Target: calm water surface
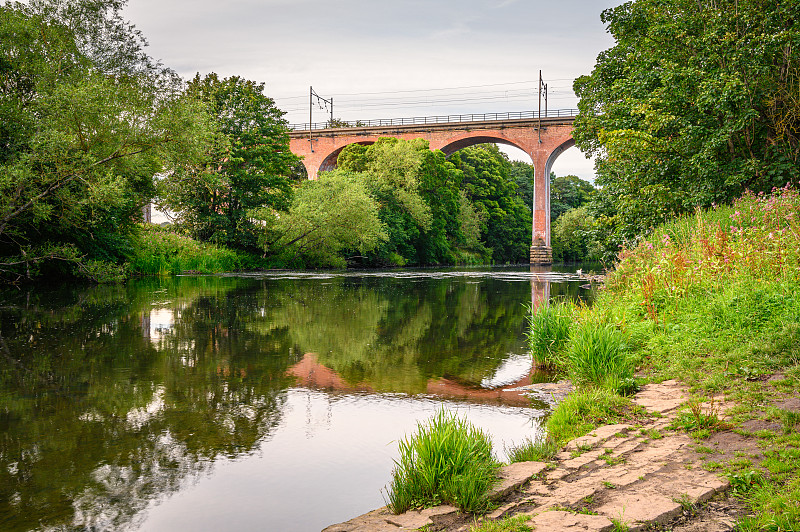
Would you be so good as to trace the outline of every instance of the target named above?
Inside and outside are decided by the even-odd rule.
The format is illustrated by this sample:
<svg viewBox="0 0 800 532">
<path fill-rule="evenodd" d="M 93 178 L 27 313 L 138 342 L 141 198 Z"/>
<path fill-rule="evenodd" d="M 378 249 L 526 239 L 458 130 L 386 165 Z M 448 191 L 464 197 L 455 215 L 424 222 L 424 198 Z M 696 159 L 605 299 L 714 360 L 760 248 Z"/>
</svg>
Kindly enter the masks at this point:
<svg viewBox="0 0 800 532">
<path fill-rule="evenodd" d="M 537 304 L 556 295 L 578 296 L 582 291 L 576 276 L 521 269 L 376 272 L 329 274 L 287 272 L 239 276 L 187 277 L 132 282 L 122 286 L 3 292 L 0 301 L 0 530 L 315 531 L 385 504 L 380 490 L 388 484 L 398 441 L 443 405 L 491 433 L 499 459 L 504 457 L 504 446 L 536 434 L 548 407 L 512 389 L 547 377 L 531 374 L 529 354 L 524 343 L 526 304 Z"/>
</svg>

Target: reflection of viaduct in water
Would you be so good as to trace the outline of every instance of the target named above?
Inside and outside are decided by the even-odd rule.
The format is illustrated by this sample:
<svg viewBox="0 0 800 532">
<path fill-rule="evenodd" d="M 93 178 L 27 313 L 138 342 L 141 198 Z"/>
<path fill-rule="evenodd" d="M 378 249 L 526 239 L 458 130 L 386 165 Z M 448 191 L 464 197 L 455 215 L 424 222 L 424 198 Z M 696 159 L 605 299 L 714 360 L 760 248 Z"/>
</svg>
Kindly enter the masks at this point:
<svg viewBox="0 0 800 532">
<path fill-rule="evenodd" d="M 487 389 L 467 386 L 458 382 L 443 377 L 436 379 L 431 379 L 427 382 L 426 393 L 443 397 L 464 400 L 474 403 L 487 404 L 498 404 L 514 406 L 530 406 L 532 399 L 517 388 L 531 384 L 531 378 L 529 374 L 516 382 L 496 389 Z M 297 384 L 308 388 L 351 392 L 375 392 L 373 388 L 364 383 L 350 384 L 333 370 L 321 364 L 314 353 L 307 353 L 300 362 L 289 368 L 287 373 L 297 378 Z"/>
<path fill-rule="evenodd" d="M 534 311 L 538 309 L 540 305 L 544 304 L 546 305 L 550 298 L 550 280 L 543 276 L 533 275 L 531 278 L 531 307 Z M 532 274 L 545 274 L 551 272 L 552 268 L 549 266 L 531 266 L 530 270 Z"/>
<path fill-rule="evenodd" d="M 534 168 L 532 239 L 530 258 L 532 264 L 552 264 L 550 236 L 550 171 L 557 157 L 567 149 L 575 145 L 572 135 L 573 123 L 578 110 L 567 109 L 538 113 L 510 113 L 487 115 L 456 115 L 444 117 L 422 117 L 411 119 L 379 120 L 331 128 L 326 125 L 306 124 L 296 126 L 289 134 L 291 151 L 302 158 L 310 179 L 317 179 L 318 172 L 335 169 L 339 154 L 350 144 L 372 144 L 382 137 L 406 139 L 423 138 L 429 142 L 430 150 L 441 150 L 447 157 L 463 148 L 477 144 L 494 143 L 514 146 L 526 152 L 531 158 Z"/>
</svg>

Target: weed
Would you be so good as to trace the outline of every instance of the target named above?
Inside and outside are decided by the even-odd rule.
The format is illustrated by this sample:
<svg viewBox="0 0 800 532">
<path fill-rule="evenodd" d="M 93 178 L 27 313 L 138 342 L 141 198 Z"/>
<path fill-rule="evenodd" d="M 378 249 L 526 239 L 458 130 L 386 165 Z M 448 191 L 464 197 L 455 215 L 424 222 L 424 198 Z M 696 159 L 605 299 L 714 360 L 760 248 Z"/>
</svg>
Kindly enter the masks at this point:
<svg viewBox="0 0 800 532">
<path fill-rule="evenodd" d="M 694 448 L 695 451 L 702 454 L 712 454 L 717 452 L 717 451 L 709 447 L 702 445 L 695 445 Z"/>
<path fill-rule="evenodd" d="M 784 434 L 789 434 L 793 432 L 798 424 L 800 424 L 800 412 L 795 412 L 787 410 L 780 410 L 779 418 L 781 422 Z"/>
<path fill-rule="evenodd" d="M 681 505 L 684 511 L 689 513 L 693 515 L 696 511 L 697 508 L 695 504 L 687 493 L 683 493 L 678 497 L 673 498 L 673 501 Z"/>
<path fill-rule="evenodd" d="M 703 468 L 708 471 L 715 471 L 723 468 L 724 467 L 722 463 L 715 461 L 710 461 L 703 464 Z"/>
<path fill-rule="evenodd" d="M 598 389 L 579 389 L 568 396 L 554 409 L 546 424 L 548 433 L 553 440 L 559 442 L 566 442 L 586 434 L 601 424 L 612 423 L 633 417 L 637 411 L 631 401 L 608 390 Z"/>
<path fill-rule="evenodd" d="M 731 493 L 736 496 L 743 496 L 752 490 L 752 489 L 763 485 L 765 480 L 762 473 L 756 470 L 750 470 L 743 472 L 731 473 L 727 475 L 731 486 Z"/>
<path fill-rule="evenodd" d="M 584 322 L 579 325 L 573 333 L 566 347 L 566 365 L 569 376 L 576 383 L 580 385 L 590 384 L 611 390 L 626 395 L 636 391 L 636 383 L 633 376 L 634 366 L 622 333 L 611 325 L 600 325 L 590 322 Z"/>
<path fill-rule="evenodd" d="M 488 509 L 489 502 L 486 496 L 488 490 L 497 480 L 496 473 L 500 465 L 492 457 L 491 443 L 487 434 L 471 425 L 467 421 L 441 409 L 427 422 L 418 424 L 417 433 L 399 442 L 400 459 L 396 461 L 388 494 L 387 506 L 395 513 L 401 513 L 413 507 L 434 506 L 441 503 L 451 504 L 469 512 L 481 512 Z"/>
<path fill-rule="evenodd" d="M 615 485 L 611 482 L 607 481 L 603 481 L 603 486 L 608 489 L 616 489 L 616 485 Z"/>
<path fill-rule="evenodd" d="M 713 395 L 710 400 L 710 406 L 705 410 L 700 400 L 695 398 L 691 400 L 687 403 L 688 410 L 683 410 L 676 418 L 672 425 L 675 428 L 694 432 L 702 430 L 715 431 L 731 428 L 730 424 L 724 421 L 719 418 L 719 407 L 714 405 L 716 404 Z"/>
<path fill-rule="evenodd" d="M 628 532 L 630 528 L 626 521 L 623 519 L 624 513 L 624 508 L 619 514 L 619 516 L 610 518 L 613 525 L 613 532 Z"/>
</svg>

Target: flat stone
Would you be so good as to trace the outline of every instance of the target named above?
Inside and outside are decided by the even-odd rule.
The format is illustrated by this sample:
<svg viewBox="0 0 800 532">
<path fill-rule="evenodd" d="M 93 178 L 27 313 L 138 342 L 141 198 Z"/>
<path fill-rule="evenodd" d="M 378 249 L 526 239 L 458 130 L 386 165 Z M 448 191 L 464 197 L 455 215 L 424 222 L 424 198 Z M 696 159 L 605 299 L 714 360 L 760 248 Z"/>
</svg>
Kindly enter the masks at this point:
<svg viewBox="0 0 800 532">
<path fill-rule="evenodd" d="M 531 522 L 537 530 L 549 532 L 605 532 L 613 529 L 613 523 L 607 518 L 603 516 L 578 514 L 574 514 L 562 511 L 547 511 L 534 516 Z"/>
<path fill-rule="evenodd" d="M 513 490 L 517 489 L 532 478 L 545 470 L 548 464 L 541 462 L 530 461 L 526 462 L 518 462 L 503 466 L 499 470 L 501 481 L 492 488 L 489 495 L 490 499 L 495 500 L 504 497 Z"/>
<path fill-rule="evenodd" d="M 617 519 L 629 526 L 629 531 L 641 530 L 650 523 L 663 524 L 668 522 L 682 513 L 682 506 L 670 498 L 651 491 L 638 490 L 634 493 L 628 492 L 622 492 L 612 495 L 609 501 L 595 510 L 600 514 L 606 516 L 610 519 Z"/>
<path fill-rule="evenodd" d="M 711 498 L 716 494 L 725 490 L 729 487 L 730 483 L 728 479 L 703 470 L 695 469 L 683 471 L 679 478 L 667 477 L 657 486 L 658 491 L 666 496 L 679 499 L 683 496 L 688 496 L 690 501 L 695 504 L 705 502 Z"/>
<path fill-rule="evenodd" d="M 406 529 L 415 530 L 427 525 L 433 524 L 431 520 L 431 516 L 437 516 L 453 514 L 458 512 L 458 509 L 452 506 L 444 505 L 418 510 L 413 510 L 397 515 L 389 516 L 385 518 L 385 522 L 401 529 Z"/>
<path fill-rule="evenodd" d="M 593 462 L 598 459 L 600 455 L 600 450 L 596 451 L 592 451 L 586 452 L 578 456 L 569 459 L 562 462 L 561 466 L 568 469 L 578 469 L 583 466 Z"/>
<path fill-rule="evenodd" d="M 675 410 L 685 402 L 686 398 L 684 391 L 676 381 L 665 381 L 659 384 L 647 384 L 634 396 L 633 401 L 637 404 L 652 412 L 657 412 L 663 414 Z"/>
<path fill-rule="evenodd" d="M 374 531 L 378 532 L 391 531 L 397 532 L 399 528 L 386 522 L 386 518 L 392 515 L 385 506 L 352 519 L 346 522 L 332 525 L 326 528 L 321 532 L 367 532 Z"/>
<path fill-rule="evenodd" d="M 598 427 L 586 435 L 575 439 L 566 444 L 565 450 L 577 450 L 581 447 L 589 446 L 593 447 L 602 441 L 616 435 L 621 432 L 624 432 L 631 428 L 629 424 L 617 424 L 615 425 L 609 425 Z"/>
</svg>

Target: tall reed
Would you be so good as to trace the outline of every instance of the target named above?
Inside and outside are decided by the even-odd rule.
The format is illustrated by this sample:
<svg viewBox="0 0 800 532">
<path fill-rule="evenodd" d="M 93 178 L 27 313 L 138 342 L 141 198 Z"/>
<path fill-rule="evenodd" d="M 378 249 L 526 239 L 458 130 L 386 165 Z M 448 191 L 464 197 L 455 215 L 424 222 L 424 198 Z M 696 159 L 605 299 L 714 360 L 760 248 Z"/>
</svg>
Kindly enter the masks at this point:
<svg viewBox="0 0 800 532">
<path fill-rule="evenodd" d="M 467 420 L 441 409 L 426 422 L 418 422 L 417 433 L 399 442 L 400 458 L 396 460 L 388 493 L 388 508 L 395 513 L 401 513 L 411 508 L 434 506 L 443 503 L 451 504 L 465 511 L 476 513 L 486 511 L 489 506 L 487 491 L 497 480 L 497 471 L 500 465 L 493 457 L 491 442 L 487 434 L 471 425 Z"/>
</svg>

